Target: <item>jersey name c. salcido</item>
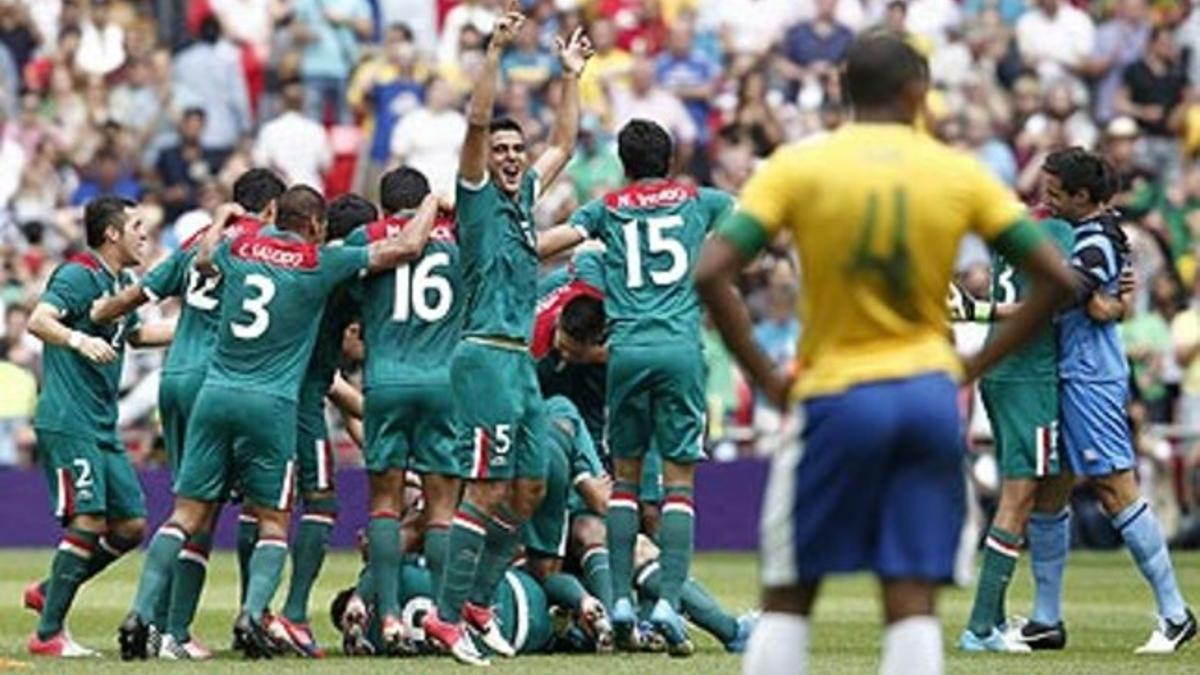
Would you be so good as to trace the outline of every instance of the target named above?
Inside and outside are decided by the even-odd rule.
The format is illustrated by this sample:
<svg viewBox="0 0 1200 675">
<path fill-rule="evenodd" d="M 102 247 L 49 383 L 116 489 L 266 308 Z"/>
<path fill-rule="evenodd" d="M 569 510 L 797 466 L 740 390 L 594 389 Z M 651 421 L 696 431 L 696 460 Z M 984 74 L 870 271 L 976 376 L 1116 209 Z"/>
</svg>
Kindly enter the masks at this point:
<svg viewBox="0 0 1200 675">
<path fill-rule="evenodd" d="M 168 349 L 163 368 L 164 374 L 200 371 L 207 369 L 216 340 L 219 321 L 220 275 L 203 276 L 193 266 L 197 245 L 209 228 L 204 228 L 191 237 L 167 258 L 149 271 L 142 280 L 143 292 L 155 303 L 169 297 L 180 297 L 183 301 L 171 344 Z M 243 235 L 257 233 L 262 227 L 261 220 L 245 215 L 227 226 L 223 235 L 224 240 L 231 240 Z"/>
<path fill-rule="evenodd" d="M 453 216 L 439 214 L 421 256 L 390 271 L 370 276 L 361 281 L 357 290 L 360 300 L 366 351 L 365 382 L 367 387 L 444 380 L 451 355 L 461 336 L 466 311 L 457 234 Z M 351 245 L 367 244 L 397 236 L 411 220 L 413 213 L 402 213 L 357 229 L 346 240 Z"/>
<path fill-rule="evenodd" d="M 34 424 L 37 429 L 95 439 L 101 446 L 111 450 L 123 451 L 116 429 L 120 378 L 122 369 L 126 336 L 140 326 L 136 312 L 111 324 L 95 324 L 90 319 L 90 309 L 94 301 L 106 295 L 114 294 L 133 283 L 132 275 L 124 271 L 114 274 L 94 252 L 88 251 L 73 257 L 53 271 L 40 301 L 56 308 L 61 322 L 67 327 L 84 334 L 101 338 L 110 344 L 117 353 L 117 359 L 107 364 L 93 363 L 66 345 L 45 345 L 43 356 L 43 383 L 36 410 Z"/>
<path fill-rule="evenodd" d="M 246 234 L 221 245 L 214 254 L 214 261 L 222 276 L 218 337 L 204 386 L 217 386 L 265 393 L 295 402 L 316 340 L 327 298 L 337 286 L 365 270 L 369 264 L 369 255 L 366 247 L 336 246 L 318 247 L 295 234 L 268 227 L 255 234 Z"/>
<path fill-rule="evenodd" d="M 691 278 L 706 236 L 735 203 L 731 196 L 719 190 L 697 187 L 669 180 L 654 180 L 635 183 L 590 202 L 571 216 L 570 223 L 587 236 L 603 241 L 605 248 L 606 310 L 614 343 L 660 345 L 682 338 L 698 344 L 700 333 L 700 305 Z"/>
</svg>

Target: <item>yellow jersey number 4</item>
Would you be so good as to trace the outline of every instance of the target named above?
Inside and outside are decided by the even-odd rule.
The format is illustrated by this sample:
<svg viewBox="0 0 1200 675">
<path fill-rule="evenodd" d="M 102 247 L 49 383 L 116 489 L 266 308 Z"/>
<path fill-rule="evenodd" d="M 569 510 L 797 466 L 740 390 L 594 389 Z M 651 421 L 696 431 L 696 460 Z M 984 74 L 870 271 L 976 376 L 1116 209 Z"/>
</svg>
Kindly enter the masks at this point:
<svg viewBox="0 0 1200 675">
<path fill-rule="evenodd" d="M 858 238 L 846 270 L 853 275 L 865 274 L 876 278 L 882 285 L 899 314 L 907 318 L 915 318 L 918 312 L 912 302 L 912 266 L 908 240 L 908 220 L 907 193 L 903 187 L 894 187 L 890 195 L 890 219 L 881 218 L 881 196 L 879 191 L 873 191 L 869 194 L 864 214 L 858 229 Z"/>
</svg>

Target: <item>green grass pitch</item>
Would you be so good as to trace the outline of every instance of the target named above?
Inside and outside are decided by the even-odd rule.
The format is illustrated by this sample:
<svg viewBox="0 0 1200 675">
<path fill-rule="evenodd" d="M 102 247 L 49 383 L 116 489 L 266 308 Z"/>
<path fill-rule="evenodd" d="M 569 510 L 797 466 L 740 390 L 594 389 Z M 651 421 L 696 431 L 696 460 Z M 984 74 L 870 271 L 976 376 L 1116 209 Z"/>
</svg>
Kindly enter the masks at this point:
<svg viewBox="0 0 1200 675">
<path fill-rule="evenodd" d="M 950 673 L 1035 675 L 1200 673 L 1200 644 L 1172 657 L 1134 657 L 1130 651 L 1147 637 L 1154 621 L 1152 596 L 1124 552 L 1073 554 L 1068 567 L 1065 606 L 1071 642 L 1066 652 L 1051 654 L 967 656 L 948 650 L 947 669 Z M 445 673 L 466 671 L 445 659 L 397 660 L 328 658 L 322 661 L 303 661 L 291 658 L 255 663 L 234 660 L 226 652 L 217 663 L 169 663 L 121 664 L 115 653 L 115 630 L 134 593 L 140 556 L 122 563 L 82 590 L 68 625 L 81 643 L 105 651 L 106 659 L 68 662 L 29 658 L 24 650 L 25 639 L 34 626 L 34 616 L 19 606 L 24 583 L 46 572 L 50 551 L 2 551 L 0 561 L 0 670 L 55 673 L 267 672 Z M 829 582 L 818 605 L 810 673 L 868 673 L 877 671 L 880 611 L 876 589 L 870 578 L 858 576 Z M 558 675 L 581 674 L 687 673 L 691 675 L 739 672 L 739 658 L 725 654 L 708 636 L 697 635 L 698 654 L 690 660 L 674 660 L 658 655 L 527 657 L 496 664 L 499 672 Z M 211 648 L 226 648 L 236 596 L 236 567 L 231 553 L 214 555 L 196 630 Z M 754 605 L 756 597 L 756 569 L 752 555 L 710 554 L 698 557 L 693 572 L 729 607 L 737 611 Z M 357 556 L 341 553 L 330 555 L 314 597 L 313 618 L 321 642 L 329 648 L 337 644 L 327 616 L 327 603 L 334 590 L 350 583 L 357 571 Z M 956 589 L 943 594 L 941 613 L 947 646 L 952 646 L 969 610 L 970 591 Z M 1200 604 L 1200 554 L 1177 555 L 1174 559 L 1186 597 Z M 1032 585 L 1024 557 L 1013 588 L 1009 611 L 1028 612 Z"/>
</svg>

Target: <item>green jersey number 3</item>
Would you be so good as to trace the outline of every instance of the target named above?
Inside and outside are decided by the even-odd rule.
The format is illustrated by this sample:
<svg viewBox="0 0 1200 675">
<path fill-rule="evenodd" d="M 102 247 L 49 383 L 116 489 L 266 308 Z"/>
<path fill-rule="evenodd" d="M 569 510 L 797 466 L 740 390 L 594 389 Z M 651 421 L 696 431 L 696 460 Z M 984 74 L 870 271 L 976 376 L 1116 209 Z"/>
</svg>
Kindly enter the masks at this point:
<svg viewBox="0 0 1200 675">
<path fill-rule="evenodd" d="M 646 227 L 647 249 L 652 254 L 664 253 L 670 256 L 671 262 L 667 269 L 649 271 L 650 282 L 656 286 L 664 286 L 676 283 L 686 275 L 688 268 L 688 255 L 683 243 L 669 236 L 667 231 L 680 227 L 684 224 L 683 217 L 676 215 L 646 218 Z M 623 229 L 626 252 L 626 279 L 628 288 L 635 289 L 643 287 L 645 282 L 641 249 L 641 230 L 639 221 L 635 220 L 624 224 Z"/>
<path fill-rule="evenodd" d="M 270 316 L 267 310 L 267 306 L 275 296 L 277 290 L 273 281 L 268 277 L 258 274 L 248 274 L 245 279 L 245 286 L 252 288 L 256 292 L 254 296 L 243 299 L 242 310 L 252 316 L 251 322 L 245 324 L 233 322 L 231 328 L 234 337 L 245 340 L 255 339 L 263 335 L 270 325 Z"/>
</svg>

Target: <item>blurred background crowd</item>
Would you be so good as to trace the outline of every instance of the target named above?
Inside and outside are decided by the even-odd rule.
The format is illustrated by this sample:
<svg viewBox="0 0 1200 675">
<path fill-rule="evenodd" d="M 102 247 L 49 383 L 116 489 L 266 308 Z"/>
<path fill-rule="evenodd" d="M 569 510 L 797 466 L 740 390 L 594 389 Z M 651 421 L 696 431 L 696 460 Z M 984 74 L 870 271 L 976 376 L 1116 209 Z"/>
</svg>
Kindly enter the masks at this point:
<svg viewBox="0 0 1200 675">
<path fill-rule="evenodd" d="M 560 222 L 580 203 L 622 183 L 613 132 L 633 116 L 655 118 L 675 135 L 680 178 L 736 192 L 758 163 L 779 146 L 835 129 L 848 116 L 836 72 L 854 33 L 876 26 L 903 33 L 929 58 L 935 87 L 928 101 L 925 130 L 975 155 L 1027 202 L 1036 204 L 1038 167 L 1046 153 L 1073 144 L 1104 152 L 1121 173 L 1120 205 L 1134 246 L 1139 285 L 1136 314 L 1122 327 L 1137 395 L 1131 407 L 1147 489 L 1172 531 L 1186 532 L 1200 498 L 1200 292 L 1195 249 L 1200 243 L 1200 91 L 1200 10 L 1179 0 L 523 0 L 529 21 L 502 62 L 501 112 L 521 121 L 535 151 L 549 131 L 558 96 L 553 37 L 584 25 L 597 49 L 580 85 L 585 112 L 578 151 L 568 171 L 537 208 L 540 226 Z M 56 264 L 80 245 L 80 205 L 95 195 L 113 193 L 140 200 L 153 212 L 151 264 L 204 224 L 237 175 L 249 166 L 271 166 L 290 181 L 313 184 L 332 197 L 352 189 L 371 197 L 380 173 L 404 162 L 425 171 L 435 190 L 450 196 L 465 123 L 463 108 L 502 0 L 0 0 L 0 310 L 0 467 L 31 463 L 31 419 L 40 367 L 39 343 L 23 331 L 30 308 Z M 759 405 L 713 333 L 707 339 L 712 454 L 719 460 L 761 453 L 794 438 L 794 423 Z M 801 329 L 791 312 L 798 291 L 795 267 L 782 241 L 748 273 L 743 290 L 754 309 L 756 337 L 783 368 L 792 361 Z M 154 412 L 160 354 L 135 352 L 127 360 L 121 421 L 131 450 L 144 464 L 160 461 Z M 988 295 L 988 253 L 979 244 L 964 246 L 959 265 L 963 283 L 981 298 Z M 971 423 L 974 452 L 985 457 L 991 434 L 980 412 Z M 994 482 L 983 468 L 975 472 L 985 494 Z M 961 336 L 969 344 L 979 334 L 968 327 Z"/>
</svg>

